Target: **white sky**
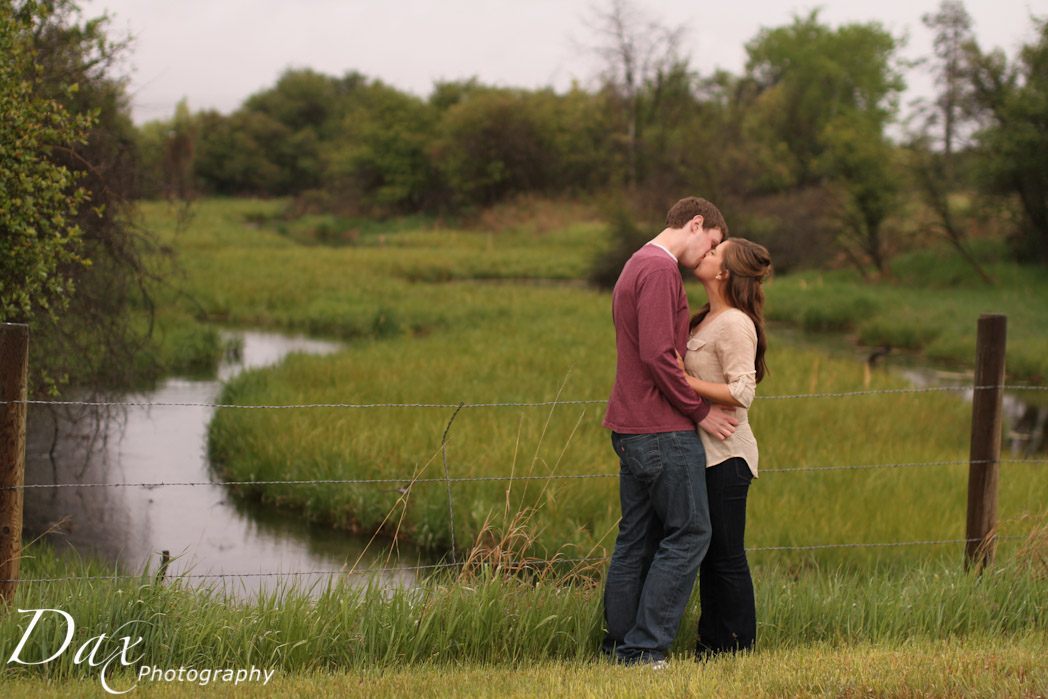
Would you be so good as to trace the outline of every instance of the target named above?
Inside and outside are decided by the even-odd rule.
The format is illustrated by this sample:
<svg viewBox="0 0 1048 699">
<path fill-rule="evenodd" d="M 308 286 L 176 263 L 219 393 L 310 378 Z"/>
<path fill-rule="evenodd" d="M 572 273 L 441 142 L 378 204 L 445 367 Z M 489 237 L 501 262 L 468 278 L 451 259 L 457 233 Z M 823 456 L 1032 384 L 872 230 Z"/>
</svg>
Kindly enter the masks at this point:
<svg viewBox="0 0 1048 699">
<path fill-rule="evenodd" d="M 128 31 L 136 38 L 129 60 L 133 116 L 137 123 L 172 116 L 177 102 L 185 96 L 192 111 L 211 108 L 231 113 L 252 93 L 271 87 L 286 68 L 307 68 L 335 76 L 354 70 L 420 96 L 428 96 L 435 81 L 477 78 L 483 84 L 529 88 L 549 86 L 565 91 L 575 81 L 590 87 L 600 64 L 578 46 L 592 42 L 586 26 L 595 0 L 89 0 L 83 5 L 86 18 L 109 11 L 113 35 Z M 826 0 L 822 3 L 793 0 L 650 0 L 636 3 L 651 17 L 670 27 L 687 27 L 684 49 L 694 69 L 705 75 L 720 67 L 741 74 L 745 61 L 744 44 L 762 28 L 780 26 L 820 5 L 822 21 L 833 26 L 848 22 L 880 21 L 891 33 L 910 37 L 902 55 L 910 59 L 931 54 L 932 34 L 921 24 L 921 15 L 938 10 L 939 0 Z M 1048 0 L 964 0 L 982 49 L 1000 47 L 1012 57 L 1018 47 L 1034 39 L 1032 16 L 1048 17 Z M 920 70 L 909 73 L 907 99 L 931 93 L 931 78 Z"/>
</svg>

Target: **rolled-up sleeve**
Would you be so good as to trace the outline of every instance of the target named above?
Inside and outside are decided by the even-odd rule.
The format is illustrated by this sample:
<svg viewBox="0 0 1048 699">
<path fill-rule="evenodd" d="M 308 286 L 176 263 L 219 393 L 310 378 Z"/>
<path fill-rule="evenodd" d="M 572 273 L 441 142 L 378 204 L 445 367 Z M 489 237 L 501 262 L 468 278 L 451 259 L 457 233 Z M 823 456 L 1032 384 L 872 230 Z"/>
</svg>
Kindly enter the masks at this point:
<svg viewBox="0 0 1048 699">
<path fill-rule="evenodd" d="M 726 318 L 721 330 L 720 336 L 715 344 L 715 350 L 724 373 L 724 379 L 733 398 L 744 408 L 749 408 L 755 396 L 756 380 L 755 360 L 757 341 L 756 329 L 749 317 L 741 313 L 733 313 L 730 318 Z"/>
</svg>

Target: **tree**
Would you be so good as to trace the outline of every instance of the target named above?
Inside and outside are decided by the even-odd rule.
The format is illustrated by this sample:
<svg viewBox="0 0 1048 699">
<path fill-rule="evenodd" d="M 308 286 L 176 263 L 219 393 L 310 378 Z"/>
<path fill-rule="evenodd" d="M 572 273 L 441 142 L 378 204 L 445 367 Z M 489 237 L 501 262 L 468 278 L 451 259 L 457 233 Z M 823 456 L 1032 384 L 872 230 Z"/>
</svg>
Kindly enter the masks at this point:
<svg viewBox="0 0 1048 699">
<path fill-rule="evenodd" d="M 258 112 L 240 109 L 228 117 L 211 110 L 195 114 L 198 135 L 194 166 L 196 179 L 203 190 L 214 194 L 227 195 L 272 195 L 282 192 L 286 178 L 279 165 L 270 159 L 267 144 L 288 137 L 287 129 L 266 115 Z M 165 134 L 171 129 L 169 125 L 162 127 Z"/>
<path fill-rule="evenodd" d="M 427 152 L 436 127 L 436 110 L 424 101 L 376 81 L 356 88 L 346 104 L 341 128 L 332 142 L 325 173 L 325 188 L 353 208 L 376 211 L 402 210 L 417 211 L 426 205 L 432 197 L 435 177 Z"/>
<path fill-rule="evenodd" d="M 660 75 L 680 64 L 678 49 L 684 34 L 684 27 L 669 28 L 650 18 L 630 0 L 609 0 L 607 8 L 594 8 L 589 26 L 599 42 L 591 48 L 604 62 L 603 81 L 621 99 L 626 117 L 626 183 L 632 187 L 638 183 L 638 151 L 643 140 L 642 93 L 645 87 L 656 81 Z"/>
<path fill-rule="evenodd" d="M 894 148 L 885 137 L 880 125 L 855 112 L 851 112 L 838 117 L 827 126 L 824 139 L 827 149 L 824 159 L 824 166 L 832 175 L 832 190 L 839 192 L 841 219 L 844 225 L 841 235 L 841 241 L 845 251 L 859 269 L 865 273 L 864 258 L 870 262 L 879 274 L 886 273 L 887 265 L 883 226 L 897 203 L 900 184 L 894 161 Z"/>
<path fill-rule="evenodd" d="M 954 156 L 959 136 L 958 132 L 970 110 L 965 63 L 966 48 L 973 40 L 971 19 L 960 0 L 943 0 L 937 13 L 923 15 L 923 23 L 935 32 L 934 46 L 936 83 L 940 90 L 921 132 L 910 140 L 910 164 L 918 190 L 935 220 L 928 227 L 942 236 L 964 257 L 985 282 L 994 283 L 968 248 L 966 230 L 961 222 L 962 216 L 951 201 L 951 196 L 958 188 Z M 938 140 L 930 133 L 941 123 L 941 150 L 932 145 Z"/>
<path fill-rule="evenodd" d="M 174 118 L 164 140 L 163 155 L 164 191 L 169 198 L 188 201 L 194 198 L 196 188 L 194 180 L 194 164 L 196 153 L 198 136 L 195 121 L 189 110 L 187 102 L 184 98 L 177 104 Z"/>
<path fill-rule="evenodd" d="M 975 43 L 968 44 L 966 52 L 967 71 L 975 114 L 982 127 L 974 136 L 979 149 L 982 180 L 990 193 L 1017 197 L 1022 215 L 1018 238 L 1023 255 L 1048 263 L 1048 119 L 1048 19 L 1036 23 L 1037 41 L 1024 47 L 1011 65 L 1000 50 L 984 54 Z"/>
<path fill-rule="evenodd" d="M 324 167 L 324 144 L 329 142 L 336 136 L 348 103 L 347 99 L 365 81 L 358 73 L 350 73 L 340 79 L 306 69 L 286 71 L 272 88 L 258 92 L 247 99 L 240 111 L 263 118 L 250 120 L 255 127 L 266 124 L 265 133 L 257 132 L 253 135 L 268 161 L 277 167 L 280 174 L 276 188 L 268 193 L 277 195 L 296 194 L 318 187 L 323 177 Z"/>
<path fill-rule="evenodd" d="M 817 10 L 787 26 L 762 30 L 745 46 L 748 54 L 747 75 L 758 87 L 756 98 L 762 117 L 763 136 L 771 150 L 785 158 L 792 185 L 803 186 L 820 182 L 828 175 L 819 160 L 827 150 L 826 129 L 838 116 L 850 112 L 859 112 L 868 123 L 883 126 L 895 115 L 904 84 L 895 54 L 900 42 L 877 23 L 847 24 L 834 29 L 820 23 Z"/>
<path fill-rule="evenodd" d="M 523 193 L 562 192 L 599 186 L 605 182 L 610 169 L 609 148 L 600 101 L 575 90 L 563 96 L 548 89 L 533 92 L 494 88 L 477 88 L 453 103 L 441 114 L 430 153 L 433 164 L 457 206 L 489 205 L 510 196 Z"/>
<path fill-rule="evenodd" d="M 34 55 L 20 38 L 31 29 L 30 18 L 24 14 L 17 15 L 9 5 L 0 5 L 0 52 L 5 58 L 0 64 L 0 149 L 0 265 L 0 322 L 28 323 L 42 313 L 54 317 L 67 307 L 74 283 L 73 269 L 89 263 L 81 255 L 83 233 L 75 221 L 78 211 L 88 194 L 79 184 L 83 176 L 48 158 L 55 147 L 74 147 L 85 140 L 92 123 L 89 116 L 73 117 L 56 101 L 35 93 L 33 81 L 43 72 L 42 66 L 34 65 Z"/>
<path fill-rule="evenodd" d="M 804 17 L 796 17 L 791 25 L 763 30 L 748 45 L 747 78 L 757 86 L 754 108 L 748 118 L 747 133 L 759 142 L 764 161 L 781 161 L 780 167 L 772 171 L 779 185 L 800 190 L 813 186 L 828 186 L 839 198 L 845 250 L 861 270 L 865 267 L 864 258 L 883 274 L 887 263 L 883 226 L 894 205 L 899 187 L 893 168 L 893 150 L 883 132 L 898 109 L 898 95 L 904 87 L 896 51 L 901 42 L 876 23 L 846 24 L 834 29 L 820 23 L 817 10 Z"/>
<path fill-rule="evenodd" d="M 973 39 L 971 18 L 960 0 L 942 0 L 938 12 L 925 14 L 922 18 L 923 23 L 935 32 L 934 51 L 937 61 L 935 72 L 936 82 L 941 91 L 935 102 L 937 115 L 941 116 L 945 174 L 952 182 L 953 174 L 953 157 L 958 127 L 964 112 L 966 79 L 964 68 L 965 48 Z"/>
<path fill-rule="evenodd" d="M 78 7 L 70 0 L 39 3 L 28 0 L 3 6 L 11 52 L 4 50 L 5 84 L 14 80 L 17 71 L 21 73 L 21 92 L 31 105 L 54 104 L 38 114 L 50 128 L 58 124 L 48 114 L 58 114 L 59 107 L 82 127 L 75 139 L 67 139 L 60 129 L 37 143 L 45 146 L 35 155 L 72 175 L 63 183 L 52 181 L 49 197 L 77 205 L 52 213 L 34 189 L 32 206 L 22 200 L 46 225 L 38 232 L 51 238 L 21 241 L 35 253 L 46 255 L 58 240 L 56 230 L 78 231 L 78 235 L 60 239 L 66 251 L 52 270 L 51 288 L 62 293 L 60 303 L 46 293 L 22 295 L 31 302 L 20 314 L 33 326 L 32 391 L 72 383 L 95 389 L 126 386 L 155 376 L 158 367 L 142 353 L 151 337 L 151 323 L 139 322 L 141 310 L 151 308 L 150 284 L 157 280 L 158 257 L 150 236 L 133 225 L 131 199 L 138 181 L 135 132 L 127 108 L 124 80 L 112 74 L 116 61 L 127 46 L 127 40 L 112 41 L 107 34 L 108 16 L 82 21 Z M 19 289 L 35 282 L 19 280 Z M 22 124 L 32 132 L 32 119 Z M 143 262 L 149 253 L 152 265 Z"/>
</svg>

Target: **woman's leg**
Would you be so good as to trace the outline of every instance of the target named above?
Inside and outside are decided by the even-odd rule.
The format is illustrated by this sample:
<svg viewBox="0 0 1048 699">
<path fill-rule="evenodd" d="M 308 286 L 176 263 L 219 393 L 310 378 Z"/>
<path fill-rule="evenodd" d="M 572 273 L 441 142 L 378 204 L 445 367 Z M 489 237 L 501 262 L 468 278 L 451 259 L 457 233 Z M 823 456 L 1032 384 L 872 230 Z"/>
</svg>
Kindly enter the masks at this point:
<svg viewBox="0 0 1048 699">
<path fill-rule="evenodd" d="M 697 650 L 699 654 L 729 652 L 751 648 L 755 643 L 756 623 L 754 592 L 744 544 L 747 494 L 752 476 L 744 459 L 733 458 L 705 470 L 712 528 L 712 538 L 708 552 L 702 562 L 699 575 L 701 610 L 698 632 Z"/>
</svg>

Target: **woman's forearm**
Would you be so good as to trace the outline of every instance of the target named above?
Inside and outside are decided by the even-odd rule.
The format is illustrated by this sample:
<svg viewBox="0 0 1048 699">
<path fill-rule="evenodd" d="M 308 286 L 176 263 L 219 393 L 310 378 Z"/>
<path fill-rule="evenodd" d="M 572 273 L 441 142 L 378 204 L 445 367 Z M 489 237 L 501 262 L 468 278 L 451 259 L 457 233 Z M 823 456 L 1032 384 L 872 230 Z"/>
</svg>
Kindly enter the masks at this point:
<svg viewBox="0 0 1048 699">
<path fill-rule="evenodd" d="M 703 381 L 690 375 L 685 374 L 687 381 L 696 394 L 710 402 L 725 405 L 740 407 L 745 407 L 735 399 L 730 392 L 728 384 Z"/>
</svg>

